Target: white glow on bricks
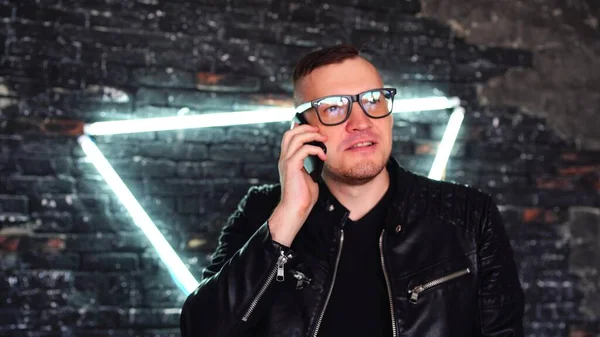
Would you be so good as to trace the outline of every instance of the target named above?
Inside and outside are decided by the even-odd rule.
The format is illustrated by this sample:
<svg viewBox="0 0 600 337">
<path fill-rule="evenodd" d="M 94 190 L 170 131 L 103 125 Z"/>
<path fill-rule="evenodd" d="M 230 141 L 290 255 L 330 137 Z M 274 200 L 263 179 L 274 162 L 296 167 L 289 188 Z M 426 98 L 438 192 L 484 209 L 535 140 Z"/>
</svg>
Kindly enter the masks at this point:
<svg viewBox="0 0 600 337">
<path fill-rule="evenodd" d="M 199 284 L 150 218 L 118 175 L 102 153 L 88 135 L 82 135 L 77 140 L 85 153 L 97 170 L 113 191 L 130 215 L 135 224 L 140 228 L 155 249 L 159 257 L 168 269 L 177 285 L 186 295 L 191 293 Z"/>
<path fill-rule="evenodd" d="M 436 155 L 428 176 L 430 179 L 441 180 L 454 145 L 464 117 L 464 109 L 461 107 L 456 107 L 451 115 L 443 136 L 438 148 Z"/>
<path fill-rule="evenodd" d="M 144 119 L 98 122 L 84 125 L 84 135 L 78 138 L 79 144 L 92 163 L 126 209 L 135 223 L 144 233 L 155 249 L 159 257 L 168 269 L 178 287 L 187 295 L 196 289 L 199 284 L 153 222 L 90 137 L 90 135 L 108 135 L 160 131 L 253 124 L 290 121 L 294 114 L 294 108 L 266 108 L 261 110 L 214 113 L 187 116 L 190 110 L 184 107 L 173 117 L 148 118 Z M 460 106 L 460 99 L 455 97 L 427 97 L 429 98 L 399 99 L 394 101 L 393 113 L 439 110 L 455 108 L 451 116 L 429 174 L 430 178 L 440 180 L 442 176 L 464 116 L 464 110 Z"/>
<path fill-rule="evenodd" d="M 459 106 L 460 102 L 460 99 L 456 97 L 446 98 L 448 97 L 439 96 L 441 97 L 432 97 L 394 100 L 393 113 L 410 112 L 423 111 L 436 110 L 440 110 L 452 108 Z"/>
<path fill-rule="evenodd" d="M 132 133 L 175 130 L 238 125 L 242 125 L 277 122 L 290 121 L 294 114 L 294 108 L 268 108 L 252 111 L 246 111 L 211 113 L 195 115 L 182 115 L 190 111 L 187 107 L 178 111 L 178 116 L 127 120 L 97 122 L 84 125 L 84 133 L 90 135 L 108 135 Z M 393 113 L 411 112 L 448 109 L 458 106 L 460 102 L 459 98 L 435 97 L 427 98 L 399 99 L 394 101 Z"/>
</svg>

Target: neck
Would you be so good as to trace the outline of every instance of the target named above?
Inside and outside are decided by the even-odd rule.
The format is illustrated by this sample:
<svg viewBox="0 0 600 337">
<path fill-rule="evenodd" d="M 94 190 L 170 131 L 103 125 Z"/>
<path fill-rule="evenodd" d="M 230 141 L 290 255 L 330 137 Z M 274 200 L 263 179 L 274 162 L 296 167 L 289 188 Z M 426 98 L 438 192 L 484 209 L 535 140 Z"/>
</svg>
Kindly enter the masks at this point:
<svg viewBox="0 0 600 337">
<path fill-rule="evenodd" d="M 349 219 L 354 220 L 358 220 L 371 210 L 385 194 L 389 186 L 390 182 L 389 174 L 386 167 L 376 177 L 362 185 L 353 185 L 343 184 L 324 177 L 324 181 L 330 191 L 340 203 L 350 211 Z"/>
</svg>

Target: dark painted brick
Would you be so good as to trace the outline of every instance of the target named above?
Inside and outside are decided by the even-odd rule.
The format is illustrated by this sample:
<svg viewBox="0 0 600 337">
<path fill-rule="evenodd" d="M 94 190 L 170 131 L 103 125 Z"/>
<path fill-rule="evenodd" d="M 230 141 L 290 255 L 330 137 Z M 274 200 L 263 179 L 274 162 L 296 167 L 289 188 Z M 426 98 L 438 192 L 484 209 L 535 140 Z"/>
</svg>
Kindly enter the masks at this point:
<svg viewBox="0 0 600 337">
<path fill-rule="evenodd" d="M 178 143 L 171 143 L 153 142 L 151 143 L 146 143 L 140 144 L 138 155 L 146 157 L 165 158 L 176 160 L 202 160 L 208 158 L 208 147 L 205 145 Z"/>
<path fill-rule="evenodd" d="M 218 192 L 210 193 L 205 197 L 201 198 L 187 197 L 177 199 L 177 211 L 183 213 L 207 213 L 214 210 L 229 211 L 233 211 L 241 198 L 247 190 L 246 186 L 242 186 L 241 188 L 233 189 L 233 188 L 226 192 Z"/>
<path fill-rule="evenodd" d="M 131 253 L 94 253 L 92 254 L 83 254 L 82 256 L 81 265 L 84 270 L 93 271 L 131 271 L 139 268 L 139 258 L 137 254 Z"/>
<path fill-rule="evenodd" d="M 136 156 L 131 159 L 114 159 L 109 161 L 115 170 L 122 177 L 171 177 L 175 175 L 176 163 L 170 160 L 162 159 L 156 159 L 144 158 Z"/>
<path fill-rule="evenodd" d="M 40 28 L 30 24 L 27 28 L 28 35 L 47 37 L 58 34 L 67 37 L 71 40 L 78 41 L 84 44 L 98 44 L 108 46 L 124 47 L 129 45 L 134 48 L 142 48 L 146 47 L 161 48 L 167 48 L 177 46 L 182 49 L 192 46 L 189 40 L 179 37 L 175 34 L 170 34 L 158 32 L 140 31 L 117 28 L 94 27 L 86 28 L 70 25 L 63 25 L 55 27 L 46 33 L 39 32 Z M 17 37 L 27 33 L 17 31 Z"/>
<path fill-rule="evenodd" d="M 145 195 L 137 198 L 137 199 L 140 204 L 147 213 L 152 216 L 154 215 L 164 217 L 169 215 L 173 215 L 175 211 L 175 199 L 171 197 L 161 197 Z M 119 203 L 118 206 L 112 207 L 116 209 L 115 212 L 124 211 L 124 207 Z"/>
<path fill-rule="evenodd" d="M 149 30 L 147 31 L 158 30 L 158 18 L 156 14 L 156 10 L 145 6 L 141 6 L 137 5 L 134 10 L 125 10 L 121 11 L 115 10 L 103 12 L 91 11 L 89 17 L 89 25 L 93 27 L 99 26 L 104 27 L 114 27 L 138 30 L 140 31 Z"/>
<path fill-rule="evenodd" d="M 139 336 L 142 337 L 176 337 L 180 336 L 180 329 L 154 329 L 150 330 L 146 330 L 139 332 Z"/>
<path fill-rule="evenodd" d="M 441 140 L 445 131 L 447 127 L 447 123 L 443 124 L 433 124 L 429 126 L 431 139 Z M 457 140 L 462 140 L 469 139 L 474 132 L 473 127 L 461 127 L 457 136 Z"/>
<path fill-rule="evenodd" d="M 397 155 L 411 154 L 415 154 L 415 152 L 416 146 L 414 142 L 410 141 L 404 141 L 401 140 L 393 142 L 392 149 L 392 155 L 396 156 Z"/>
<path fill-rule="evenodd" d="M 72 231 L 78 233 L 95 233 L 99 232 L 108 233 L 115 233 L 136 231 L 139 230 L 132 222 L 130 218 L 110 213 L 108 211 L 104 212 L 94 212 L 88 211 L 73 215 L 73 227 Z"/>
<path fill-rule="evenodd" d="M 105 212 L 108 210 L 109 202 L 109 196 L 97 194 L 93 195 L 86 194 L 72 195 L 73 194 L 63 195 L 59 194 L 53 195 L 47 194 L 45 195 L 38 195 L 31 197 L 30 208 L 31 206 L 32 211 L 49 211 L 60 210 L 75 213 L 100 212 Z"/>
<path fill-rule="evenodd" d="M 427 175 L 432 165 L 434 158 L 433 156 L 418 156 L 407 154 L 400 155 L 395 155 L 400 164 L 408 169 L 413 171 L 417 173 Z"/>
<path fill-rule="evenodd" d="M 169 107 L 165 107 L 146 105 L 148 106 L 143 106 L 137 109 L 133 113 L 134 118 L 145 118 L 166 117 L 171 117 L 178 116 L 179 108 Z"/>
<path fill-rule="evenodd" d="M 235 94 L 227 93 L 215 93 L 186 90 L 178 90 L 172 89 L 168 91 L 168 101 L 170 106 L 187 107 L 199 110 L 200 111 L 214 112 L 221 111 L 232 111 L 235 99 Z"/>
<path fill-rule="evenodd" d="M 129 70 L 124 66 L 117 64 L 103 64 L 95 63 L 90 66 L 81 62 L 75 62 L 71 63 L 63 63 L 57 64 L 53 63 L 49 63 L 46 70 L 51 84 L 75 89 L 82 88 L 88 84 L 123 85 L 127 84 L 129 77 Z"/>
<path fill-rule="evenodd" d="M 218 128 L 210 128 L 192 129 L 173 131 L 160 132 L 158 135 L 159 140 L 163 140 L 167 142 L 180 141 L 198 142 L 205 143 L 221 143 L 227 141 L 226 132 L 224 128 Z"/>
<path fill-rule="evenodd" d="M 19 172 L 26 175 L 56 175 L 60 174 L 69 175 L 71 174 L 71 169 L 73 166 L 71 158 L 67 157 L 49 157 L 45 158 L 41 157 L 21 156 L 15 156 L 16 167 Z"/>
<path fill-rule="evenodd" d="M 197 41 L 192 48 L 185 50 L 166 49 L 159 52 L 149 52 L 146 65 L 150 65 L 164 67 L 177 67 L 183 70 L 195 72 L 198 71 L 215 71 L 216 57 L 215 53 L 216 49 L 214 45 L 210 43 L 206 43 L 202 41 Z"/>
<path fill-rule="evenodd" d="M 189 197 L 185 198 L 177 198 L 177 212 L 184 214 L 201 214 L 206 213 L 206 211 L 213 208 L 214 204 L 211 203 L 199 198 Z"/>
<path fill-rule="evenodd" d="M 177 175 L 183 178 L 208 178 L 219 177 L 232 178 L 239 177 L 240 171 L 240 166 L 226 163 L 209 161 L 205 161 L 203 162 L 179 162 L 177 168 Z"/>
<path fill-rule="evenodd" d="M 57 289 L 49 290 L 32 289 L 20 292 L 15 292 L 11 291 L 0 296 L 3 298 L 3 305 L 7 308 L 21 308 L 48 309 L 54 306 L 59 306 L 63 307 L 70 304 L 67 301 L 69 293 Z"/>
<path fill-rule="evenodd" d="M 132 71 L 132 80 L 134 85 L 145 85 L 163 87 L 188 88 L 195 88 L 195 77 L 193 73 L 183 71 L 178 69 L 170 68 L 163 69 L 155 68 L 137 68 Z"/>
<path fill-rule="evenodd" d="M 70 235 L 66 236 L 65 249 L 69 251 L 84 252 L 100 252 L 104 251 L 117 252 L 127 252 L 142 251 L 149 247 L 148 239 L 142 233 L 136 234 L 129 233 L 109 234 L 98 233 L 96 234 L 88 234 Z"/>
<path fill-rule="evenodd" d="M 275 133 L 271 128 L 258 128 L 254 126 L 239 126 L 237 127 L 232 127 L 228 128 L 227 133 L 227 138 L 228 142 L 233 143 L 242 143 L 260 145 L 273 144 L 276 138 L 280 138 L 283 136 Z"/>
<path fill-rule="evenodd" d="M 128 102 L 124 103 L 116 102 L 83 102 L 71 107 L 63 108 L 63 115 L 73 116 L 75 118 L 81 119 L 89 123 L 99 121 L 129 119 L 132 115 L 132 103 Z"/>
<path fill-rule="evenodd" d="M 45 138 L 37 137 L 26 137 L 23 142 L 20 143 L 20 147 L 16 149 L 16 154 L 24 154 L 28 155 L 35 154 L 40 154 L 42 155 L 50 153 L 54 155 L 69 156 L 75 146 L 77 146 L 75 139 L 71 137 L 61 137 L 58 136 L 54 137 L 49 137 Z"/>
<path fill-rule="evenodd" d="M 56 270 L 32 270 L 28 271 L 12 271 L 11 273 L 0 279 L 0 289 L 5 290 L 14 289 L 12 290 L 19 291 L 29 289 L 46 289 L 67 288 L 72 286 L 74 282 L 74 272 L 70 271 Z"/>
<path fill-rule="evenodd" d="M 73 217 L 70 213 L 66 212 L 54 211 L 49 211 L 41 213 L 35 213 L 35 212 L 31 214 L 32 220 L 35 224 L 35 233 L 61 233 L 70 232 L 75 230 L 73 222 Z"/>
<path fill-rule="evenodd" d="M 272 159 L 272 149 L 267 146 L 257 146 L 249 144 L 241 144 L 237 145 L 229 144 L 215 144 L 210 147 L 210 158 L 213 160 L 231 163 L 252 162 L 264 162 Z"/>
<path fill-rule="evenodd" d="M 70 59 L 75 59 L 79 51 L 78 46 L 70 43 L 68 44 L 38 40 L 28 38 L 24 38 L 10 43 L 9 48 L 11 54 L 20 55 L 30 55 L 36 57 L 41 57 L 51 59 L 60 60 L 61 58 Z"/>
<path fill-rule="evenodd" d="M 61 8 L 51 7 L 34 7 L 28 4 L 21 4 L 16 7 L 16 17 L 34 21 L 37 22 L 48 22 L 56 25 L 65 24 L 70 24 L 84 26 L 86 20 L 85 13 L 65 10 Z"/>
<path fill-rule="evenodd" d="M 167 94 L 165 90 L 161 89 L 146 88 L 142 87 L 137 90 L 135 97 L 136 101 L 135 100 L 136 108 L 142 107 L 146 105 L 153 105 L 166 106 L 168 102 L 167 98 Z"/>
<path fill-rule="evenodd" d="M 52 253 L 33 251 L 20 252 L 22 260 L 21 264 L 31 269 L 51 269 L 74 270 L 78 269 L 80 266 L 80 258 L 79 254 L 67 252 L 56 253 Z"/>
<path fill-rule="evenodd" d="M 242 176 L 246 178 L 259 178 L 270 179 L 274 181 L 278 181 L 279 177 L 278 167 L 276 162 L 271 163 L 248 163 L 243 165 L 242 172 Z"/>
<path fill-rule="evenodd" d="M 201 90 L 220 92 L 256 92 L 260 90 L 261 83 L 261 79 L 254 76 L 231 74 L 219 74 L 204 72 L 196 73 L 196 89 Z"/>
<path fill-rule="evenodd" d="M 27 214 L 29 210 L 28 207 L 28 198 L 24 196 L 8 195 L 0 195 L 0 212 L 4 213 L 8 212 L 13 213 L 18 213 Z"/>
<path fill-rule="evenodd" d="M 215 184 L 224 184 L 229 182 L 229 179 L 211 180 L 166 179 L 159 180 L 148 180 L 144 181 L 146 192 L 149 194 L 160 196 L 184 196 L 199 195 L 210 192 Z"/>
<path fill-rule="evenodd" d="M 22 228 L 27 229 L 24 231 L 31 231 L 30 224 L 31 218 L 29 215 L 14 213 L 0 213 L 0 228 Z"/>
<path fill-rule="evenodd" d="M 151 309 L 140 308 L 138 309 L 130 309 L 126 317 L 124 317 L 123 326 L 140 327 L 154 327 L 158 328 L 175 327 L 179 327 L 179 322 L 180 308 L 169 308 L 159 309 L 161 308 Z"/>
<path fill-rule="evenodd" d="M 16 171 L 16 166 L 14 160 L 8 153 L 4 152 L 0 154 L 0 172 L 12 172 Z"/>
<path fill-rule="evenodd" d="M 419 155 L 423 154 L 434 155 L 437 153 L 440 142 L 434 141 L 417 140 L 413 142 L 415 147 L 415 154 Z M 452 157 L 460 157 L 465 156 L 466 152 L 466 148 L 464 143 L 458 141 L 455 142 L 450 155 Z"/>
<path fill-rule="evenodd" d="M 293 101 L 291 96 L 282 94 L 246 93 L 241 93 L 235 97 L 234 110 L 239 111 L 251 111 L 264 109 L 266 107 L 272 108 L 289 107 L 293 106 Z M 273 124 L 269 124 L 269 128 L 264 130 L 268 132 Z M 256 128 L 256 126 L 251 126 L 251 128 Z"/>
<path fill-rule="evenodd" d="M 208 263 L 207 257 L 205 254 L 197 252 L 180 252 L 179 255 L 186 266 L 194 276 L 198 278 L 202 270 Z M 142 268 L 145 273 L 150 273 L 154 274 L 159 273 L 163 274 L 169 271 L 164 264 L 158 257 L 155 252 L 147 252 L 142 255 Z M 173 283 L 169 281 L 168 286 L 172 287 Z"/>
<path fill-rule="evenodd" d="M 101 176 L 91 176 L 89 177 L 82 177 L 77 180 L 76 188 L 78 192 L 83 193 L 97 193 L 99 192 L 104 194 L 108 194 L 112 193 L 112 189 L 110 187 L 106 182 Z"/>
<path fill-rule="evenodd" d="M 181 292 L 182 291 L 176 288 L 170 289 L 157 289 L 149 290 L 145 291 L 144 301 L 144 305 L 150 307 L 181 307 L 187 296 Z M 172 282 L 171 279 L 167 281 Z"/>
<path fill-rule="evenodd" d="M 70 193 L 74 191 L 75 183 L 74 178 L 65 176 L 56 178 L 51 177 L 27 176 L 16 175 L 6 178 L 6 189 L 12 192 L 33 194 L 54 193 Z"/>
</svg>

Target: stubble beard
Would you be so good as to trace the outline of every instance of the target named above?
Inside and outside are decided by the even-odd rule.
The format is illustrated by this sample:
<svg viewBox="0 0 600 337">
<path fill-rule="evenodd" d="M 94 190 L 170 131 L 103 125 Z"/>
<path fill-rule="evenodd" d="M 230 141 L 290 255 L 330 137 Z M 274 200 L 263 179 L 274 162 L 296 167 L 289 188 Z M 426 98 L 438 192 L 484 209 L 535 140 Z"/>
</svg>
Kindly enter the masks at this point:
<svg viewBox="0 0 600 337">
<path fill-rule="evenodd" d="M 336 167 L 326 166 L 329 178 L 340 183 L 354 186 L 363 185 L 370 181 L 380 174 L 384 169 L 387 163 L 376 163 L 371 160 L 354 163 L 351 167 Z"/>
</svg>

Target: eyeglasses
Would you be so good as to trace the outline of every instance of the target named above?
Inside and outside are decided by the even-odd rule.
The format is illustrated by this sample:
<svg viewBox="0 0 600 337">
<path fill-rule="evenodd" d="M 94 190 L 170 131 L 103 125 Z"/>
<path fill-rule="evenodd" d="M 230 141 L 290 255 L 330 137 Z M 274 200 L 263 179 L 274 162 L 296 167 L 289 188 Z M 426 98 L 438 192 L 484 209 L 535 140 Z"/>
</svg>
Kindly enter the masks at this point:
<svg viewBox="0 0 600 337">
<path fill-rule="evenodd" d="M 332 126 L 344 123 L 349 118 L 353 103 L 358 102 L 365 114 L 371 118 L 382 118 L 387 116 L 392 112 L 393 106 L 393 100 L 397 90 L 394 88 L 380 88 L 370 90 L 354 95 L 335 95 L 319 98 L 309 102 L 302 103 L 296 107 L 296 113 L 302 113 L 312 107 L 316 112 L 319 120 L 323 125 Z"/>
</svg>

